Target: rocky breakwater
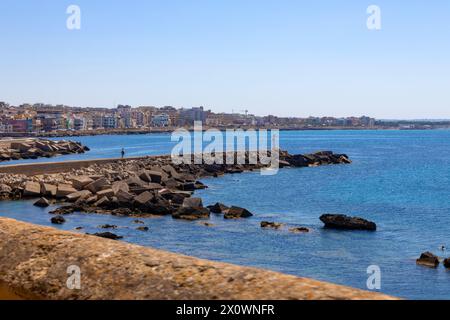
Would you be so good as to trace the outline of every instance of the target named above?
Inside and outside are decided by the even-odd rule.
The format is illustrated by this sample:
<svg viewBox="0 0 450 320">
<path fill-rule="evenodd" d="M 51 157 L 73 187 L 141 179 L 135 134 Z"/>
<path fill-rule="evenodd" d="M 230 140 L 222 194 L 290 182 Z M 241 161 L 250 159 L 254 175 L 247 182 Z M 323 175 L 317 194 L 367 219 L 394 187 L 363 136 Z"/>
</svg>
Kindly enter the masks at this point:
<svg viewBox="0 0 450 320">
<path fill-rule="evenodd" d="M 84 153 L 90 149 L 78 142 L 61 140 L 63 141 L 56 141 L 41 139 L 26 139 L 24 140 L 8 140 L 0 141 L 0 161 L 18 160 L 25 159 L 35 159 L 43 157 L 47 157 L 48 158 L 59 155 L 64 155 L 78 153 Z"/>
<path fill-rule="evenodd" d="M 247 152 L 245 156 L 247 164 L 173 164 L 170 156 L 150 157 L 138 159 L 131 159 L 113 163 L 101 164 L 96 164 L 66 173 L 43 175 L 30 177 L 18 175 L 0 175 L 0 193 L 3 199 L 40 198 L 36 203 L 37 206 L 44 207 L 56 201 L 62 205 L 51 213 L 58 215 L 65 215 L 77 212 L 108 214 L 120 216 L 131 216 L 170 215 L 174 218 L 189 220 L 208 219 L 211 212 L 223 214 L 225 219 L 236 219 L 252 217 L 252 213 L 245 209 L 234 206 L 229 207 L 221 205 L 205 207 L 201 198 L 191 197 L 196 190 L 208 187 L 198 180 L 203 177 L 218 177 L 225 174 L 233 174 L 262 169 L 266 166 L 259 161 L 255 164 L 249 164 L 249 159 L 254 155 Z M 323 152 L 307 155 L 291 155 L 286 152 L 280 152 L 280 164 L 284 167 L 303 167 L 330 164 L 345 164 L 351 162 L 346 155 L 337 155 L 331 152 Z M 224 161 L 227 155 L 223 154 Z"/>
</svg>

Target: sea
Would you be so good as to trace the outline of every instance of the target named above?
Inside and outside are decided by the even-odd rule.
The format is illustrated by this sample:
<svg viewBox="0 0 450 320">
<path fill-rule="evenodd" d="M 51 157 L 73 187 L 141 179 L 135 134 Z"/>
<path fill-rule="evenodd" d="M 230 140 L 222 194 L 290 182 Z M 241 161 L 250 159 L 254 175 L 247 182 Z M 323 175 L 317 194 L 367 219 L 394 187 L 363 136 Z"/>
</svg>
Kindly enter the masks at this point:
<svg viewBox="0 0 450 320">
<path fill-rule="evenodd" d="M 450 299 L 450 271 L 441 266 L 435 269 L 416 265 L 415 261 L 422 252 L 430 251 L 442 258 L 450 257 L 450 130 L 393 130 L 325 131 L 281 131 L 279 136 L 281 148 L 292 153 L 309 153 L 326 149 L 347 154 L 354 163 L 347 165 L 339 165 L 304 168 L 286 168 L 273 175 L 264 175 L 254 172 L 202 179 L 210 188 L 195 193 L 208 205 L 218 202 L 245 207 L 255 215 L 251 218 L 233 221 L 225 220 L 219 215 L 212 215 L 209 222 L 213 225 L 208 227 L 200 223 L 174 220 L 170 217 L 163 217 L 142 219 L 149 228 L 148 232 L 138 231 L 133 218 L 77 213 L 66 217 L 65 225 L 52 227 L 73 231 L 78 227 L 84 227 L 80 232 L 100 232 L 99 225 L 112 224 L 120 227 L 113 232 L 124 237 L 123 241 L 211 260 L 263 268 L 303 277 L 307 277 L 410 299 Z M 61 161 L 119 157 L 123 147 L 127 157 L 169 154 L 176 143 L 169 134 L 150 134 L 146 135 L 113 135 L 72 138 L 90 147 L 91 151 L 84 154 L 63 156 L 50 159 L 25 160 L 1 163 L 0 165 L 33 162 Z M 49 213 L 54 207 L 44 209 L 33 207 L 33 201 L 0 201 L 0 215 L 40 225 L 51 226 Z M 357 231 L 344 231 L 324 229 L 319 217 L 326 213 L 336 213 L 362 217 L 377 223 L 377 232 Z M 267 230 L 260 227 L 262 220 L 283 223 L 284 227 L 278 230 Z M 288 229 L 299 226 L 310 228 L 312 232 L 304 234 L 291 233 Z M 379 281 L 379 286 L 373 286 L 374 275 Z"/>
</svg>

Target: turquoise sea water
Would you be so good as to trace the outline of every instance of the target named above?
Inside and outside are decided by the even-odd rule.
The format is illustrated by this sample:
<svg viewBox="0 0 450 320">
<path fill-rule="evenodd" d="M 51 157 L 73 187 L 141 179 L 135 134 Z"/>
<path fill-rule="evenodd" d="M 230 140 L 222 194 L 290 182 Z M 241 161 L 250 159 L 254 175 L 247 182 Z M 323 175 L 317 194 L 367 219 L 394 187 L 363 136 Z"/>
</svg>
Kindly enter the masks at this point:
<svg viewBox="0 0 450 320">
<path fill-rule="evenodd" d="M 174 221 L 169 217 L 144 219 L 151 230 L 147 233 L 135 230 L 134 219 L 96 215 L 76 214 L 67 217 L 67 223 L 59 228 L 71 230 L 79 226 L 85 227 L 84 232 L 99 232 L 98 225 L 108 223 L 120 226 L 116 233 L 124 236 L 126 241 L 209 259 L 259 267 L 366 289 L 367 269 L 371 264 L 381 267 L 381 292 L 413 299 L 450 299 L 450 272 L 443 268 L 433 269 L 416 266 L 415 260 L 423 251 L 431 251 L 443 257 L 450 257 L 450 251 L 440 251 L 440 245 L 450 246 L 450 131 L 438 131 L 303 131 L 280 132 L 280 146 L 292 153 L 305 153 L 320 150 L 331 150 L 349 155 L 354 164 L 312 168 L 284 169 L 274 176 L 262 176 L 257 173 L 248 173 L 204 180 L 211 188 L 197 193 L 208 204 L 219 202 L 243 206 L 255 213 L 253 218 L 240 221 L 225 221 L 219 215 L 211 218 L 214 227 L 206 227 L 194 222 Z M 169 153 L 171 149 L 170 134 L 139 136 L 106 136 L 82 137 L 78 139 L 93 149 L 88 154 L 59 157 L 53 160 L 117 157 L 122 147 L 126 148 L 128 156 Z M 322 213 L 341 213 L 360 216 L 375 221 L 379 228 L 378 232 L 342 231 L 324 230 L 318 218 Z M 29 202 L 0 202 L 0 215 L 49 226 L 49 209 L 36 208 Z M 305 226 L 312 229 L 311 234 L 291 234 L 286 230 L 262 230 L 258 225 L 264 220 L 282 222 L 290 226 Z"/>
</svg>

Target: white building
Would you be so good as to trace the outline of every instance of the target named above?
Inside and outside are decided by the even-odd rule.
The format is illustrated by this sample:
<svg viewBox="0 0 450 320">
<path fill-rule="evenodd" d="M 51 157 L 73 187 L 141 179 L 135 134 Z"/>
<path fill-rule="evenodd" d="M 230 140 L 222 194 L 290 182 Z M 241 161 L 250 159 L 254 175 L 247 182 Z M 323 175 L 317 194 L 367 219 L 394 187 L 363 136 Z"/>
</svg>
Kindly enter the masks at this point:
<svg viewBox="0 0 450 320">
<path fill-rule="evenodd" d="M 170 120 L 170 119 L 168 114 L 163 113 L 163 114 L 154 115 L 152 118 L 152 125 L 156 127 L 165 127 L 169 126 Z"/>
</svg>

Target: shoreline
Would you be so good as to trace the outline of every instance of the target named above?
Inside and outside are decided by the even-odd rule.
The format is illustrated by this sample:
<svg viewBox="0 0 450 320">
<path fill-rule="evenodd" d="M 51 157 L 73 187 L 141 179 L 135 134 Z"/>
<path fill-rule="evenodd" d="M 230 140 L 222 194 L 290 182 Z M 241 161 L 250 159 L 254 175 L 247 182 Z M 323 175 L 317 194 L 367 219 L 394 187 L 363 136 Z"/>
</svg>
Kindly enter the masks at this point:
<svg viewBox="0 0 450 320">
<path fill-rule="evenodd" d="M 192 133 L 193 129 L 192 127 L 170 127 L 163 129 L 132 129 L 85 131 L 60 131 L 48 133 L 0 133 L 0 139 L 17 138 L 46 138 L 83 137 L 109 135 L 136 135 L 159 134 L 168 134 L 178 129 L 185 129 Z M 250 126 L 210 127 L 204 126 L 203 131 L 211 129 L 217 129 L 221 131 L 237 129 L 246 130 L 272 130 L 276 129 L 282 131 L 412 131 L 416 130 L 420 131 L 439 130 L 449 130 L 450 127 L 441 127 L 443 126 L 428 128 L 410 128 L 388 127 L 383 126 L 375 127 L 256 127 Z"/>
</svg>

